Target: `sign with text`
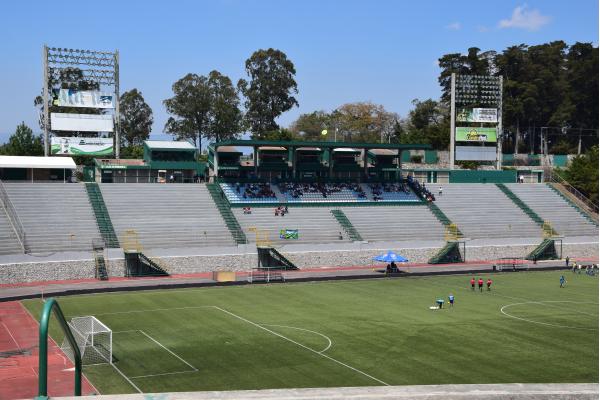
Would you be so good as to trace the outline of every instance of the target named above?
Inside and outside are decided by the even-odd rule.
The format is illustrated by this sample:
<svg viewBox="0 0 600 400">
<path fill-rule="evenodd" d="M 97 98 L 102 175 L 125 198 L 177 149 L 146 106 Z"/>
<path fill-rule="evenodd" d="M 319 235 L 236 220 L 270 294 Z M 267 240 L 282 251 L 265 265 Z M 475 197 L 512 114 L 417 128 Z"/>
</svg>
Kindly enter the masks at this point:
<svg viewBox="0 0 600 400">
<path fill-rule="evenodd" d="M 474 122 L 479 123 L 483 122 L 488 123 L 498 123 L 498 113 L 496 108 L 463 108 L 458 111 L 456 118 L 456 122 Z"/>
<path fill-rule="evenodd" d="M 466 127 L 456 127 L 455 134 L 455 138 L 457 142 L 480 142 L 493 143 L 497 141 L 497 132 L 496 128 L 488 128 Z"/>
<path fill-rule="evenodd" d="M 70 89 L 54 89 L 52 92 L 52 103 L 54 106 L 67 107 L 99 108 L 110 109 L 114 108 L 113 95 L 109 93 L 104 93 L 96 91 L 81 91 Z"/>
<path fill-rule="evenodd" d="M 95 138 L 73 137 L 51 137 L 51 153 L 54 155 L 113 155 L 113 138 Z"/>
</svg>

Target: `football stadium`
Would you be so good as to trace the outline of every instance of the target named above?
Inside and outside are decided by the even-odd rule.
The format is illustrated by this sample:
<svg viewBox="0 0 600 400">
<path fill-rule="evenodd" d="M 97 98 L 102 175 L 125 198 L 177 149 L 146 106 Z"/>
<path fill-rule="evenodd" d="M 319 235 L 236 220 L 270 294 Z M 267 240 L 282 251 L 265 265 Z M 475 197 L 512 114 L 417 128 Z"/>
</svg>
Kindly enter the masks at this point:
<svg viewBox="0 0 600 400">
<path fill-rule="evenodd" d="M 440 100 L 415 101 L 405 120 L 372 102 L 347 103 L 335 109 L 302 114 L 288 128 L 280 127 L 279 116 L 299 105 L 295 66 L 283 51 L 257 49 L 245 63 L 245 78 L 236 84 L 215 69 L 205 76 L 191 73 L 173 83 L 171 97 L 160 102 L 165 113 L 164 136 L 150 136 L 154 113 L 137 89 L 122 91 L 132 78 L 125 52 L 42 46 L 42 89 L 35 101 L 41 133 L 36 134 L 23 122 L 0 149 L 0 400 L 94 395 L 114 399 L 598 399 L 599 286 L 598 281 L 598 51 L 597 42 L 511 47 L 493 54 L 469 47 L 467 54 L 445 54 L 439 60 Z M 544 103 L 559 80 L 565 99 Z M 551 52 L 561 51 L 562 68 L 551 73 Z M 512 57 L 517 50 L 529 61 L 531 72 Z"/>
</svg>

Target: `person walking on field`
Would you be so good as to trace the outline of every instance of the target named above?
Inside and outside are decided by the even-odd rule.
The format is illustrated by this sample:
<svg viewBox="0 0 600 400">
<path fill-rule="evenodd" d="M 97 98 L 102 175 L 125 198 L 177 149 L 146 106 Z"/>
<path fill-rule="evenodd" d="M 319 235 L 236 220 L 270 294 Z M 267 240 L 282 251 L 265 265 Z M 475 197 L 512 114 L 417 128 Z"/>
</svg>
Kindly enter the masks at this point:
<svg viewBox="0 0 600 400">
<path fill-rule="evenodd" d="M 452 306 L 453 308 L 454 300 L 454 295 L 452 294 L 451 293 L 448 297 L 449 303 L 451 308 Z"/>
<path fill-rule="evenodd" d="M 564 288 L 566 284 L 566 280 L 564 276 L 565 275 L 561 275 L 559 280 L 560 284 L 560 288 Z"/>
<path fill-rule="evenodd" d="M 472 290 L 473 292 L 475 288 L 475 279 L 473 276 L 470 281 L 471 286 Z"/>
<path fill-rule="evenodd" d="M 487 291 L 491 291 L 491 287 L 492 281 L 489 277 L 487 280 Z"/>
<path fill-rule="evenodd" d="M 481 293 L 483 289 L 483 284 L 484 282 L 482 278 L 479 278 L 478 281 L 478 286 Z"/>
</svg>

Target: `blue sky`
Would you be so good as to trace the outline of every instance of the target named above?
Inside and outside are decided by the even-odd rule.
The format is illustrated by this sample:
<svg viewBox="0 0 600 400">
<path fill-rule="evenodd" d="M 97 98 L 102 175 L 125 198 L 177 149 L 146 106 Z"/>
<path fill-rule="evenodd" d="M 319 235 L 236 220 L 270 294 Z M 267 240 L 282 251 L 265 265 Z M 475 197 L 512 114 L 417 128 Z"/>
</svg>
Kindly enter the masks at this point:
<svg viewBox="0 0 600 400">
<path fill-rule="evenodd" d="M 188 73 L 206 74 L 215 68 L 235 81 L 245 76 L 243 64 L 255 49 L 273 47 L 285 52 L 296 66 L 300 106 L 284 114 L 278 122 L 287 127 L 299 114 L 321 109 L 330 110 L 346 102 L 369 101 L 381 104 L 404 117 L 410 109 L 412 99 L 439 98 L 437 58 L 449 52 L 464 52 L 469 47 L 500 51 L 513 44 L 538 44 L 556 40 L 591 42 L 598 46 L 598 0 L 550 1 L 403 1 L 344 1 L 322 0 L 285 1 L 231 0 L 194 1 L 105 1 L 99 2 L 69 1 L 10 1 L 3 3 L 0 14 L 0 89 L 0 143 L 5 141 L 19 122 L 24 121 L 38 132 L 37 113 L 32 104 L 42 85 L 41 49 L 43 44 L 59 47 L 120 51 L 121 91 L 138 88 L 154 111 L 153 138 L 168 138 L 162 132 L 167 116 L 161 101 L 171 96 L 171 84 Z"/>
</svg>

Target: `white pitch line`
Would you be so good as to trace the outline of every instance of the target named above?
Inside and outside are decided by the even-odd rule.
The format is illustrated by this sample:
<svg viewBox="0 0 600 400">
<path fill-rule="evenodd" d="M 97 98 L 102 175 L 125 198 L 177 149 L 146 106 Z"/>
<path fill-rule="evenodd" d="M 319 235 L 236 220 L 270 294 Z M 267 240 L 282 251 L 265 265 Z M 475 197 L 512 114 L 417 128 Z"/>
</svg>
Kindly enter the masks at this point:
<svg viewBox="0 0 600 400">
<path fill-rule="evenodd" d="M 138 330 L 140 332 L 154 342 L 164 349 L 178 359 L 194 370 L 189 372 L 194 372 L 198 371 L 198 369 L 186 361 L 169 349 L 153 338 L 142 330 Z"/>
<path fill-rule="evenodd" d="M 143 394 L 143 391 L 130 380 L 119 368 L 118 369 L 114 363 L 110 363 L 110 364 L 123 378 L 127 380 L 129 384 L 133 387 L 141 394 Z"/>
<path fill-rule="evenodd" d="M 263 326 L 279 327 L 286 328 L 303 331 L 312 333 L 320 336 L 324 338 L 328 341 L 328 345 L 322 350 L 318 351 L 318 353 L 322 353 L 328 350 L 332 345 L 332 340 L 327 336 L 319 332 L 314 331 L 302 328 L 291 326 L 282 325 L 268 324 L 259 324 Z"/>
<path fill-rule="evenodd" d="M 143 375 L 139 376 L 135 376 L 129 377 L 132 379 L 142 378 L 153 377 L 169 375 L 181 374 L 186 373 L 193 373 L 198 371 L 176 371 L 178 372 L 174 372 L 155 374 Z"/>
<path fill-rule="evenodd" d="M 500 312 L 504 315 L 508 317 L 527 322 L 537 324 L 553 327 L 581 330 L 586 330 L 597 331 L 597 328 L 592 328 L 578 327 L 549 323 L 537 321 L 515 316 L 504 311 L 506 307 L 507 308 L 518 305 L 529 304 L 535 304 L 546 305 L 545 302 L 533 301 L 526 302 L 516 303 L 505 305 L 501 307 Z M 554 302 L 559 302 L 558 300 Z"/>
<path fill-rule="evenodd" d="M 2 324 L 16 345 L 19 351 L 21 348 L 19 344 L 15 338 L 12 334 L 10 330 L 7 325 L 3 322 L 2 323 Z"/>
<path fill-rule="evenodd" d="M 141 313 L 149 312 L 164 311 L 180 310 L 191 309 L 212 308 L 214 306 L 209 305 L 205 306 L 187 306 L 183 307 L 163 308 L 152 309 L 140 310 L 134 310 L 124 311 L 105 313 L 94 314 L 94 316 L 118 315 L 120 314 Z M 74 316 L 67 316 L 72 318 Z"/>
<path fill-rule="evenodd" d="M 294 344 L 330 360 L 336 363 L 352 370 L 382 384 L 386 386 L 390 386 L 389 384 L 362 371 L 349 365 L 342 362 L 302 344 L 272 330 L 258 324 L 245 318 L 217 306 L 212 306 L 221 311 L 245 322 L 255 326 L 270 333 Z"/>
</svg>

